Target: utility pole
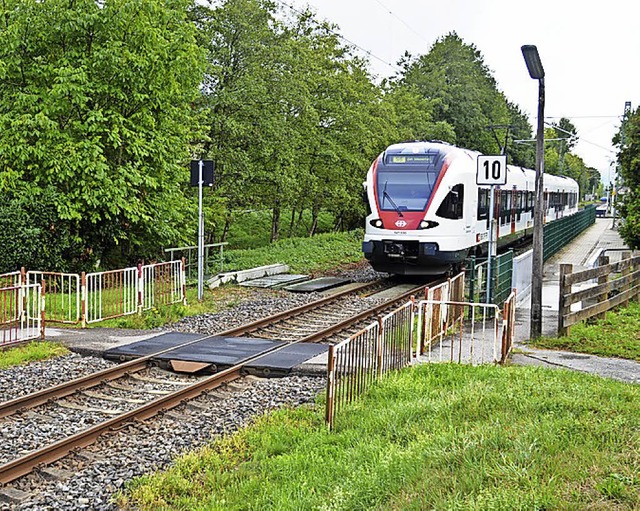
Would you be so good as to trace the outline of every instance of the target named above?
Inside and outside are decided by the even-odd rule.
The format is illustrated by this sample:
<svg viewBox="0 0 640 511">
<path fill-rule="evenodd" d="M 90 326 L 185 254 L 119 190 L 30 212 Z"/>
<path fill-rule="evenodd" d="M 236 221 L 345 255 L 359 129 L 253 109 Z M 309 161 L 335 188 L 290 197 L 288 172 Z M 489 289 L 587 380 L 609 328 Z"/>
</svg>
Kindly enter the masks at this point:
<svg viewBox="0 0 640 511">
<path fill-rule="evenodd" d="M 544 132 L 545 74 L 536 45 L 524 45 L 521 49 L 531 78 L 538 80 L 539 85 L 538 100 L 538 117 L 536 141 L 535 195 L 533 241 L 532 281 L 531 302 L 530 333 L 531 339 L 538 339 L 542 333 L 542 300 L 543 260 L 544 204 L 543 196 L 544 154 Z"/>
</svg>

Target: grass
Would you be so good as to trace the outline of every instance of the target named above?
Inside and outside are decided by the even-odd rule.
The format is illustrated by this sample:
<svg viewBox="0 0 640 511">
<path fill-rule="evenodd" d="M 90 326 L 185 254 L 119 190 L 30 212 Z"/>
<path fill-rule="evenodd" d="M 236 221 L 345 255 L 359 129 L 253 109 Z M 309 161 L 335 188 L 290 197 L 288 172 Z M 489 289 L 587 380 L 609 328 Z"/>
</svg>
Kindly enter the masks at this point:
<svg viewBox="0 0 640 511">
<path fill-rule="evenodd" d="M 556 338 L 543 338 L 530 344 L 539 348 L 564 350 L 601 356 L 619 358 L 640 361 L 640 304 L 631 302 L 628 307 L 619 309 L 614 312 L 608 312 L 605 320 L 595 320 L 592 324 L 582 323 L 572 326 L 568 336 Z"/>
<path fill-rule="evenodd" d="M 238 212 L 234 213 L 234 220 L 231 224 L 228 237 L 231 247 L 239 249 L 247 249 L 269 245 L 270 241 L 272 214 L 272 210 L 258 210 L 260 211 Z M 312 222 L 311 211 L 307 210 L 303 212 L 301 221 L 298 223 L 296 218 L 297 229 L 290 230 L 291 210 L 282 211 L 280 231 L 281 237 L 304 237 L 308 235 Z M 335 219 L 332 214 L 323 211 L 319 213 L 317 231 L 318 233 L 327 232 L 332 229 Z"/>
<path fill-rule="evenodd" d="M 340 412 L 335 433 L 326 431 L 321 406 L 280 411 L 258 418 L 253 425 L 179 459 L 171 470 L 135 480 L 118 502 L 126 509 L 159 510 L 395 510 L 454 509 L 466 510 L 511 509 L 606 509 L 628 510 L 640 508 L 640 443 L 638 421 L 640 414 L 640 387 L 577 373 L 520 367 L 433 365 L 416 366 L 386 378 L 355 404 Z"/>
<path fill-rule="evenodd" d="M 35 361 L 43 360 L 62 355 L 67 354 L 68 350 L 60 344 L 47 341 L 35 341 L 28 344 L 0 351 L 0 369 L 5 369 L 9 367 Z"/>
<path fill-rule="evenodd" d="M 313 274 L 331 269 L 341 264 L 357 262 L 363 259 L 361 245 L 364 233 L 361 229 L 342 233 L 320 234 L 312 237 L 294 238 L 284 239 L 267 246 L 254 249 L 225 251 L 225 271 L 246 269 L 269 264 L 280 263 L 288 264 L 292 272 Z"/>
</svg>

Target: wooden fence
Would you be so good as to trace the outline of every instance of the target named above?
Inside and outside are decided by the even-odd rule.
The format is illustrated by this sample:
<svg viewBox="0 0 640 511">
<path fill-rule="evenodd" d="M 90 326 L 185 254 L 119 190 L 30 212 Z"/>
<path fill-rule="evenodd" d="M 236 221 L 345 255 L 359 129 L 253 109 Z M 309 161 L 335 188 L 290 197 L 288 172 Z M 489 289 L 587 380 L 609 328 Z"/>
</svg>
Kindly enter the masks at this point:
<svg viewBox="0 0 640 511">
<path fill-rule="evenodd" d="M 625 305 L 640 293 L 640 256 L 632 257 L 630 252 L 624 252 L 620 262 L 608 264 L 608 258 L 601 258 L 601 265 L 595 268 L 574 272 L 571 264 L 560 264 L 558 335 L 568 335 L 572 325 L 593 317 L 603 318 L 608 310 L 621 305 Z M 573 308 L 579 310 L 572 310 L 572 305 L 578 303 L 582 304 Z M 573 286 L 579 286 L 583 288 L 573 291 Z"/>
</svg>

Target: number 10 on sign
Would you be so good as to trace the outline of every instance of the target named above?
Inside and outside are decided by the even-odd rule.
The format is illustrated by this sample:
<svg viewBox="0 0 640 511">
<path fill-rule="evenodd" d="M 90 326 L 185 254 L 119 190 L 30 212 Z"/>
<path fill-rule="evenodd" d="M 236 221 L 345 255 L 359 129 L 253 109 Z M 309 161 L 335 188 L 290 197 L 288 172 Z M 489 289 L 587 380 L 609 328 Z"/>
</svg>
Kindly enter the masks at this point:
<svg viewBox="0 0 640 511">
<path fill-rule="evenodd" d="M 506 155 L 500 155 L 488 156 L 482 155 L 477 157 L 477 174 L 476 183 L 479 185 L 505 185 L 507 181 L 507 174 Z"/>
</svg>

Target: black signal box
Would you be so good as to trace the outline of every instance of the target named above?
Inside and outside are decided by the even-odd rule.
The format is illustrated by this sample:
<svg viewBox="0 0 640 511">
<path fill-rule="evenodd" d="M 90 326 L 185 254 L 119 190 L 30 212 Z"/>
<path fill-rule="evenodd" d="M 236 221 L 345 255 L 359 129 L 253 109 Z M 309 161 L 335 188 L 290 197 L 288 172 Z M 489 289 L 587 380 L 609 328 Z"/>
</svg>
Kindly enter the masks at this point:
<svg viewBox="0 0 640 511">
<path fill-rule="evenodd" d="M 190 164 L 190 186 L 195 187 L 199 186 L 199 172 L 200 162 L 202 162 L 202 174 L 203 186 L 212 186 L 214 183 L 214 162 L 211 160 L 192 160 Z"/>
</svg>

